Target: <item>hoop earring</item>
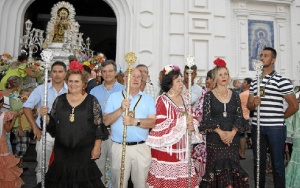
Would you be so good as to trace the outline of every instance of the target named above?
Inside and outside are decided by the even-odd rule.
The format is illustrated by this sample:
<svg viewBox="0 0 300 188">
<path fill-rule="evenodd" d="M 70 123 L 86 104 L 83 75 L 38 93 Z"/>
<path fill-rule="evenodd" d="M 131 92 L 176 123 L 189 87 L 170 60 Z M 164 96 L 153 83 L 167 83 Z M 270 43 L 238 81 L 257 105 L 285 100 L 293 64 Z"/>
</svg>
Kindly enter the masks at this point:
<svg viewBox="0 0 300 188">
<path fill-rule="evenodd" d="M 171 89 L 167 92 L 170 97 L 173 97 L 175 95 L 175 91 L 174 93 L 173 89 Z"/>
</svg>

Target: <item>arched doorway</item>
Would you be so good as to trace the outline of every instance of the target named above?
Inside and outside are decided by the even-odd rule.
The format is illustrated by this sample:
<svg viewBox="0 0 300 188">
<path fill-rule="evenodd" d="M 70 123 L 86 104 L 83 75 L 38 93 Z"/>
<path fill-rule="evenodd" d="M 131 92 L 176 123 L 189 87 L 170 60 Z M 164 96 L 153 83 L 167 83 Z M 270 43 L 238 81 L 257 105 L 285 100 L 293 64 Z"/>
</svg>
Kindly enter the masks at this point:
<svg viewBox="0 0 300 188">
<path fill-rule="evenodd" d="M 117 25 L 117 20 L 114 12 L 110 6 L 106 2 L 99 0 L 64 0 L 70 3 L 75 8 L 76 14 L 75 20 L 79 23 L 80 27 L 80 32 L 84 34 L 83 37 L 84 41 L 88 36 L 91 40 L 91 49 L 94 50 L 94 54 L 100 52 L 105 54 L 108 59 L 116 59 L 116 47 Z M 24 21 L 30 19 L 33 23 L 33 28 L 41 29 L 45 31 L 47 26 L 47 24 L 50 19 L 51 7 L 52 9 L 53 5 L 59 2 L 59 0 L 43 1 L 45 0 L 35 0 L 28 8 L 24 16 Z"/>
</svg>

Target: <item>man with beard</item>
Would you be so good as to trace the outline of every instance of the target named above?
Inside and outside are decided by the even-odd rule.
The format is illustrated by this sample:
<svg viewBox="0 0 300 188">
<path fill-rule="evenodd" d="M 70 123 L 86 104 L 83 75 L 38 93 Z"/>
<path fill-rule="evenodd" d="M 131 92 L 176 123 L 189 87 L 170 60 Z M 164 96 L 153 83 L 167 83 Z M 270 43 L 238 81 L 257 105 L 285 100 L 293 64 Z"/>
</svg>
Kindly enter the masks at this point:
<svg viewBox="0 0 300 188">
<path fill-rule="evenodd" d="M 278 73 L 274 69 L 274 64 L 276 60 L 277 53 L 276 50 L 270 47 L 265 47 L 260 55 L 260 59 L 263 63 L 263 67 L 262 74 L 259 80 L 255 79 L 251 82 L 247 107 L 250 111 L 254 109 L 254 115 L 252 123 L 252 134 L 254 161 L 254 170 L 255 184 L 257 184 L 257 131 L 258 115 L 260 115 L 260 161 L 259 188 L 265 188 L 266 159 L 267 145 L 269 145 L 272 162 L 274 181 L 274 188 L 280 188 L 285 187 L 285 176 L 284 153 L 286 134 L 286 128 L 284 119 L 291 116 L 297 111 L 299 107 L 296 101 L 295 95 L 293 92 L 293 86 L 289 81 L 289 80 Z M 283 99 L 288 103 L 288 107 L 284 112 L 283 107 Z M 257 106 L 260 105 L 260 114 L 257 113 Z M 260 87 L 260 91 L 257 91 L 257 85 L 259 81 Z"/>
</svg>

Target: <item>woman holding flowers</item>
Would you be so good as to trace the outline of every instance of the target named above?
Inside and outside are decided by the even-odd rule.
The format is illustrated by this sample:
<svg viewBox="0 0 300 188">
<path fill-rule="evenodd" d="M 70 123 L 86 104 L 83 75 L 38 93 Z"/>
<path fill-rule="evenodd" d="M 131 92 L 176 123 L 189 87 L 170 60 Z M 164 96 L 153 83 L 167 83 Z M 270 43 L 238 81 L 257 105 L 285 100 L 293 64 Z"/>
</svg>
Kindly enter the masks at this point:
<svg viewBox="0 0 300 188">
<path fill-rule="evenodd" d="M 207 92 L 204 98 L 203 119 L 199 128 L 201 132 L 206 133 L 207 155 L 206 172 L 199 187 L 210 188 L 220 187 L 233 188 L 245 188 L 249 187 L 247 174 L 240 165 L 239 160 L 239 139 L 240 141 L 239 133 L 244 131 L 250 128 L 250 126 L 245 126 L 247 123 L 242 114 L 240 98 L 236 92 L 232 92 L 228 87 L 230 80 L 229 72 L 227 68 L 224 60 L 218 58 L 214 61 L 215 67 L 212 71 L 212 77 L 214 85 L 212 90 Z"/>
<path fill-rule="evenodd" d="M 183 88 L 182 75 L 178 66 L 173 65 L 169 65 L 164 68 L 161 83 L 161 89 L 164 93 L 157 98 L 156 105 L 156 126 L 151 131 L 146 141 L 146 142 L 151 148 L 152 159 L 147 181 L 149 187 L 159 188 L 172 187 L 178 187 L 183 188 L 188 187 L 188 146 L 187 139 L 188 131 L 192 131 L 192 143 L 198 143 L 204 140 L 198 129 L 198 121 L 190 115 L 187 115 L 187 111 L 188 107 L 181 94 Z M 191 184 L 193 188 L 198 187 L 198 183 L 194 167 L 192 163 L 191 176 Z"/>
<path fill-rule="evenodd" d="M 11 110 L 15 112 L 15 113 L 19 113 L 19 112 L 21 109 L 22 103 L 18 106 L 19 105 L 14 106 L 13 104 L 11 107 L 11 101 L 15 101 L 9 99 L 12 98 L 14 93 L 18 94 L 22 86 L 22 81 L 20 77 L 14 76 L 12 76 L 8 78 L 6 83 L 5 85 L 5 89 L 2 91 L 3 95 L 3 104 L 2 111 L 6 112 Z M 11 133 L 10 131 L 6 133 L 7 143 L 8 147 L 10 152 L 13 153 L 11 144 L 10 139 L 10 133 Z M 18 124 L 18 120 L 17 118 L 15 124 L 13 128 L 16 128 Z M 14 104 L 16 104 L 15 102 Z M 19 107 L 16 107 L 17 106 Z"/>
<path fill-rule="evenodd" d="M 23 171 L 21 168 L 17 167 L 17 163 L 18 164 L 20 159 L 16 158 L 12 153 L 10 153 L 7 145 L 6 136 L 6 132 L 11 130 L 14 123 L 18 116 L 17 114 L 13 115 L 13 113 L 9 112 L 4 112 L 0 111 L 0 187 L 3 188 L 20 188 L 24 183 L 20 177 L 20 176 Z M 1 90 L 0 92 L 0 109 L 2 108 L 4 101 L 4 99 Z"/>
<path fill-rule="evenodd" d="M 85 92 L 85 86 L 87 82 L 87 76 L 83 69 L 82 64 L 76 61 L 71 62 L 67 73 L 66 80 L 68 87 L 68 93 L 61 95 L 55 99 L 50 114 L 47 114 L 47 107 L 42 107 L 40 111 L 41 117 L 46 116 L 47 131 L 55 138 L 54 151 L 54 160 L 47 171 L 45 179 L 47 188 L 68 187 L 78 187 L 95 188 L 104 187 L 101 181 L 101 173 L 94 160 L 100 157 L 100 152 L 101 140 L 104 140 L 108 138 L 108 132 L 102 121 L 102 117 L 101 108 L 97 100 L 94 96 L 90 95 Z"/>
</svg>

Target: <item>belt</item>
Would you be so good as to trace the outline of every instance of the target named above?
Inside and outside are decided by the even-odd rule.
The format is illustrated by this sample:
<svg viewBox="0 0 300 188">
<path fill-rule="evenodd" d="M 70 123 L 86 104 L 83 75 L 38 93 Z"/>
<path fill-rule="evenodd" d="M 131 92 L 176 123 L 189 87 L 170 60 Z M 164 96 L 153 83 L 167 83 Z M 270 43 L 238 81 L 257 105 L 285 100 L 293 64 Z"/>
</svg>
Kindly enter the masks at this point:
<svg viewBox="0 0 300 188">
<path fill-rule="evenodd" d="M 126 145 L 129 146 L 141 144 L 145 143 L 145 141 L 141 141 L 139 142 L 126 142 Z M 121 144 L 123 143 L 116 142 L 116 143 Z"/>
</svg>

